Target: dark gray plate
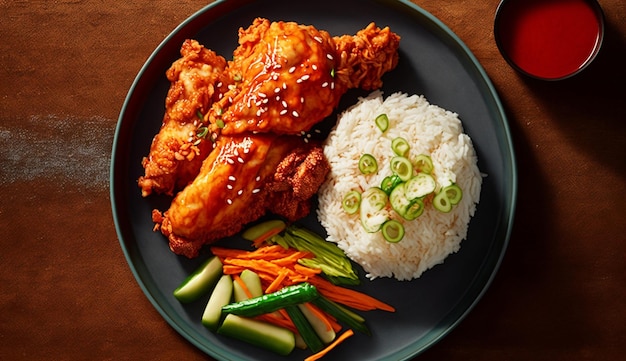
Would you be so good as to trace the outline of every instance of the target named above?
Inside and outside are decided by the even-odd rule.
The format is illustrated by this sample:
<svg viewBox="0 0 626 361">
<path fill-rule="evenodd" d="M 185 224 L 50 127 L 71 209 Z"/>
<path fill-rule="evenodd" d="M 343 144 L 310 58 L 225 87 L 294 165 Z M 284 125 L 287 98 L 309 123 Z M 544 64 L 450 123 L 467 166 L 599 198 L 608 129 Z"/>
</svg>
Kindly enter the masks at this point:
<svg viewBox="0 0 626 361">
<path fill-rule="evenodd" d="M 166 209 L 171 199 L 157 196 L 142 198 L 135 180 L 142 174 L 141 159 L 147 154 L 152 137 L 158 132 L 164 112 L 164 101 L 169 85 L 164 73 L 174 60 L 184 39 L 193 38 L 228 58 L 237 45 L 237 30 L 250 24 L 255 17 L 312 24 L 335 35 L 352 34 L 374 21 L 380 26 L 388 26 L 402 37 L 399 66 L 384 77 L 383 91 L 388 95 L 395 91 L 424 94 L 430 102 L 458 113 L 476 148 L 480 170 L 488 175 L 484 180 L 479 206 L 460 251 L 426 273 L 418 280 L 403 282 L 386 279 L 365 282 L 359 289 L 395 306 L 397 313 L 371 312 L 365 314 L 373 336 L 355 335 L 330 354 L 326 360 L 403 360 L 415 356 L 439 340 L 458 324 L 482 296 L 494 276 L 508 243 L 516 201 L 517 181 L 514 154 L 506 118 L 496 92 L 479 63 L 458 37 L 436 18 L 408 1 L 319 0 L 303 3 L 291 0 L 262 1 L 230 0 L 211 4 L 189 18 L 170 34 L 154 52 L 139 73 L 130 90 L 120 115 L 113 146 L 111 173 L 111 195 L 113 215 L 121 245 L 131 269 L 145 294 L 170 325 L 196 346 L 217 359 L 242 360 L 277 360 L 277 355 L 211 333 L 201 325 L 200 320 L 206 299 L 184 307 L 172 297 L 172 291 L 206 256 L 191 261 L 169 252 L 166 240 L 158 233 L 152 232 L 151 212 L 153 208 Z M 362 92 L 347 93 L 340 106 L 340 110 L 355 102 Z M 320 232 L 324 232 L 313 215 L 301 222 Z M 302 359 L 308 352 L 297 350 L 288 359 Z M 332 126 L 333 116 L 323 126 Z"/>
</svg>

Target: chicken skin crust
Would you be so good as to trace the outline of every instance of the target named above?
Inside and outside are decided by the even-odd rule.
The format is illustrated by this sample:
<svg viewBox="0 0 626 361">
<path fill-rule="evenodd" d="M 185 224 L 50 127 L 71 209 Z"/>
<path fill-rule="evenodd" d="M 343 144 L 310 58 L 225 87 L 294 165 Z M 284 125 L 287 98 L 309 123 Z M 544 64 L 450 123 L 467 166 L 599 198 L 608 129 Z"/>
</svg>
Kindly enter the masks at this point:
<svg viewBox="0 0 626 361">
<path fill-rule="evenodd" d="M 279 136 L 270 134 L 251 134 L 231 136 L 222 135 L 217 139 L 216 148 L 205 161 L 197 178 L 187 187 L 177 194 L 168 210 L 163 215 L 158 211 L 153 211 L 153 220 L 160 225 L 161 232 L 168 237 L 170 248 L 175 253 L 192 258 L 197 256 L 202 246 L 239 232 L 245 224 L 257 219 L 269 211 L 293 221 L 305 216 L 310 210 L 310 199 L 325 179 L 330 167 L 319 144 L 305 143 L 300 137 L 290 136 Z"/>
<path fill-rule="evenodd" d="M 165 102 L 166 110 L 160 131 L 153 139 L 149 154 L 142 162 L 145 172 L 137 181 L 144 197 L 154 192 L 171 195 L 177 190 L 181 189 L 193 180 L 197 174 L 204 159 L 212 149 L 210 142 L 198 142 L 196 136 L 201 119 L 197 115 L 206 113 L 212 104 L 217 101 L 228 85 L 227 61 L 214 52 L 205 48 L 194 40 L 186 40 L 180 50 L 182 57 L 173 63 L 165 74 L 171 83 Z"/>
</svg>

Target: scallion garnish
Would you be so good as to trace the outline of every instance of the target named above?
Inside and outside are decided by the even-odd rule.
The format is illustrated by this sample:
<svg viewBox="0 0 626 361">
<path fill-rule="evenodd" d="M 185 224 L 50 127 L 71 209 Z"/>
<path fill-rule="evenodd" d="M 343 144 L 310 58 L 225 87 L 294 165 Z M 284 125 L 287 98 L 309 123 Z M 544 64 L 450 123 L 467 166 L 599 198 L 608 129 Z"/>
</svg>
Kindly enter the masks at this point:
<svg viewBox="0 0 626 361">
<path fill-rule="evenodd" d="M 411 163 L 407 158 L 399 156 L 394 156 L 391 160 L 390 166 L 393 173 L 399 176 L 402 181 L 408 181 L 412 177 L 413 173 L 413 167 Z"/>
<path fill-rule="evenodd" d="M 392 219 L 387 221 L 383 224 L 381 229 L 383 236 L 385 240 L 391 243 L 396 243 L 402 240 L 404 236 L 405 232 L 403 225 L 398 221 Z"/>
<path fill-rule="evenodd" d="M 377 126 L 381 131 L 381 132 L 385 132 L 388 129 L 389 125 L 389 120 L 387 115 L 383 113 L 383 114 L 378 115 L 375 119 L 375 122 Z"/>
<path fill-rule="evenodd" d="M 410 149 L 410 145 L 406 139 L 401 137 L 397 137 L 392 140 L 392 144 L 391 146 L 393 151 L 396 155 L 405 157 L 407 156 Z"/>
<path fill-rule="evenodd" d="M 359 169 L 364 175 L 375 173 L 378 169 L 378 165 L 376 159 L 370 154 L 363 154 L 359 160 Z"/>
<path fill-rule="evenodd" d="M 352 190 L 345 195 L 342 204 L 344 211 L 349 214 L 353 214 L 357 212 L 359 208 L 361 200 L 361 193 L 355 190 Z"/>
</svg>

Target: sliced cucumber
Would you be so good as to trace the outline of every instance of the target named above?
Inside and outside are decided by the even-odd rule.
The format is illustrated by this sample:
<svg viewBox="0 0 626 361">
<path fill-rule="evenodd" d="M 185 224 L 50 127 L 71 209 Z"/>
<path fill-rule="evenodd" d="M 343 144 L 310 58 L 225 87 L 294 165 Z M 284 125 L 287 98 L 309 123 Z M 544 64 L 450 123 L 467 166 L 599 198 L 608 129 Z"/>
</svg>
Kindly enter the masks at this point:
<svg viewBox="0 0 626 361">
<path fill-rule="evenodd" d="M 408 199 L 412 199 L 421 198 L 435 191 L 436 187 L 436 182 L 434 178 L 430 175 L 425 173 L 419 173 L 418 175 L 410 179 L 407 183 L 405 192 Z"/>
<path fill-rule="evenodd" d="M 263 292 L 260 279 L 256 272 L 246 269 L 240 274 L 240 277 L 243 282 L 248 290 L 251 294 L 252 298 L 262 296 Z M 234 282 L 234 298 L 235 302 L 239 302 L 245 300 L 249 298 L 245 291 L 238 282 Z"/>
<path fill-rule="evenodd" d="M 406 196 L 406 183 L 402 183 L 394 188 L 389 196 L 389 200 L 393 209 L 397 213 L 404 218 L 406 211 L 410 204 L 410 200 Z"/>
<path fill-rule="evenodd" d="M 222 264 L 219 258 L 214 255 L 202 264 L 179 285 L 173 292 L 174 297 L 181 302 L 186 303 L 192 302 L 211 291 L 219 279 L 222 274 Z"/>
<path fill-rule="evenodd" d="M 363 192 L 360 209 L 360 217 L 362 225 L 367 232 L 372 233 L 377 232 L 385 221 L 387 220 L 387 216 L 382 211 L 387 203 L 388 198 L 386 193 L 381 189 L 377 187 L 373 187 Z"/>
<path fill-rule="evenodd" d="M 226 336 L 235 338 L 251 344 L 274 352 L 280 355 L 285 356 L 291 353 L 295 346 L 295 339 L 293 331 L 264 322 L 243 317 L 232 314 L 228 314 L 225 318 L 221 326 L 218 328 L 217 333 Z"/>
<path fill-rule="evenodd" d="M 311 325 L 316 333 L 324 344 L 328 344 L 334 340 L 336 336 L 336 334 L 332 327 L 328 327 L 327 323 L 320 319 L 314 312 L 310 310 L 308 306 L 303 304 L 298 305 L 300 310 L 305 317 Z"/>
<path fill-rule="evenodd" d="M 223 275 L 218 282 L 213 291 L 205 308 L 201 321 L 204 326 L 213 331 L 218 329 L 222 316 L 222 307 L 230 303 L 233 292 L 233 283 L 230 275 Z"/>
<path fill-rule="evenodd" d="M 393 173 L 399 176 L 402 181 L 408 181 L 413 175 L 413 166 L 410 161 L 406 158 L 401 156 L 396 156 L 391 159 L 390 164 L 391 169 Z"/>
</svg>

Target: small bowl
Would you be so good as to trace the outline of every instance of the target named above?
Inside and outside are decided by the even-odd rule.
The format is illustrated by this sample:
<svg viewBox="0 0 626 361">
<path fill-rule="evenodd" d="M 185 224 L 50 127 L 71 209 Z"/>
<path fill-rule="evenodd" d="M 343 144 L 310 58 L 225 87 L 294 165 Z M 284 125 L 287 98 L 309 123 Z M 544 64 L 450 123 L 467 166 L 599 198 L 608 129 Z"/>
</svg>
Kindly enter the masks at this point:
<svg viewBox="0 0 626 361">
<path fill-rule="evenodd" d="M 591 63 L 599 52 L 604 36 L 604 14 L 598 2 L 593 0 L 502 0 L 498 6 L 495 17 L 494 26 L 495 41 L 502 56 L 512 67 L 521 73 L 537 79 L 548 80 L 562 80 L 579 73 Z"/>
</svg>

